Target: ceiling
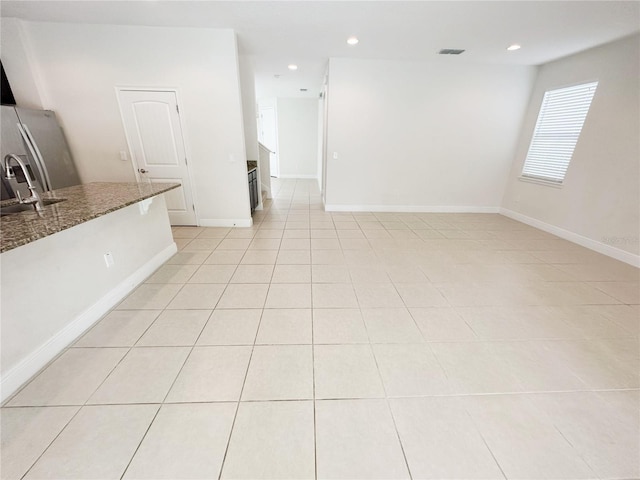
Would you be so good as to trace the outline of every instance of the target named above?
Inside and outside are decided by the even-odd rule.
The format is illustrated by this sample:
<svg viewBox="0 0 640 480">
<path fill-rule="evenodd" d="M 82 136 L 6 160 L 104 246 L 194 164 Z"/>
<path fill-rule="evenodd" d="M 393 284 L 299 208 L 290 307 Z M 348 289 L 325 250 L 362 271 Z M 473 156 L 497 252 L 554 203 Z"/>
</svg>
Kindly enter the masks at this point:
<svg viewBox="0 0 640 480">
<path fill-rule="evenodd" d="M 288 1 L 204 1 L 184 0 L 174 1 L 140 0 L 115 1 L 1 0 L 0 11 L 1 16 L 36 21 L 75 23 L 215 28 L 229 28 L 236 31 L 241 55 L 250 56 L 255 66 L 257 97 L 280 96 L 298 96 L 317 97 L 329 57 L 337 57 L 524 65 L 539 65 L 640 31 L 640 2 L 632 1 L 321 1 L 308 0 Z M 461 56 L 440 56 L 436 53 L 443 48 L 467 49 Z M 361 40 L 357 46 L 347 45 L 346 38 L 354 34 Z M 520 51 L 508 52 L 505 48 L 513 43 L 522 44 Z M 286 68 L 293 62 L 300 67 L 294 73 Z"/>
</svg>

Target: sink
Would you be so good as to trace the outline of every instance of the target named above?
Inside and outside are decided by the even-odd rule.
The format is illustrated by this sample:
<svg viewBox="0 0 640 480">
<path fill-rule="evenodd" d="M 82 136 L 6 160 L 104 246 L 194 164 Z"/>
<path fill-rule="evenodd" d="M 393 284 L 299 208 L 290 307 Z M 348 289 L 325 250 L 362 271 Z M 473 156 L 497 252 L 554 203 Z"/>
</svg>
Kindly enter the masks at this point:
<svg viewBox="0 0 640 480">
<path fill-rule="evenodd" d="M 0 216 L 10 215 L 27 211 L 35 211 L 35 206 L 28 204 L 20 204 L 18 203 L 1 207 L 0 208 Z M 66 199 L 43 199 L 42 202 L 43 206 L 46 206 L 58 203 L 63 201 Z"/>
</svg>

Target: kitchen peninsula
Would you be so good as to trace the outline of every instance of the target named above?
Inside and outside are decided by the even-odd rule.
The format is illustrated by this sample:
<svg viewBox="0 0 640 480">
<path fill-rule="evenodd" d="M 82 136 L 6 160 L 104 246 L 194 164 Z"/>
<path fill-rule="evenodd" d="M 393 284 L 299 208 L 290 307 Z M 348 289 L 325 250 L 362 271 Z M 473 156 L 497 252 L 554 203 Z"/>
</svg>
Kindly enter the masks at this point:
<svg viewBox="0 0 640 480">
<path fill-rule="evenodd" d="M 1 393 L 4 400 L 80 335 L 176 252 L 163 193 L 178 188 L 179 184 L 115 183 L 92 183 L 55 190 L 41 195 L 45 205 L 43 212 L 27 211 L 3 216 L 0 222 L 1 312 Z"/>
</svg>

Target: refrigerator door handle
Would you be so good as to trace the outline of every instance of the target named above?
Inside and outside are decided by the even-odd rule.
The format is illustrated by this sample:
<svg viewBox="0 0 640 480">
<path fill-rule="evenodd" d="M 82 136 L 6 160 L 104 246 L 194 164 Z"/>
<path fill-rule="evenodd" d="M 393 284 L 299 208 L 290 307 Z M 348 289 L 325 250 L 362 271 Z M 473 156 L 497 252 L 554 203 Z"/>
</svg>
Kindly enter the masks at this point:
<svg viewBox="0 0 640 480">
<path fill-rule="evenodd" d="M 43 187 L 45 191 L 51 191 L 51 181 L 43 159 L 36 142 L 33 139 L 27 125 L 23 123 L 24 124 L 18 124 L 18 128 L 34 159 L 44 184 Z"/>
</svg>

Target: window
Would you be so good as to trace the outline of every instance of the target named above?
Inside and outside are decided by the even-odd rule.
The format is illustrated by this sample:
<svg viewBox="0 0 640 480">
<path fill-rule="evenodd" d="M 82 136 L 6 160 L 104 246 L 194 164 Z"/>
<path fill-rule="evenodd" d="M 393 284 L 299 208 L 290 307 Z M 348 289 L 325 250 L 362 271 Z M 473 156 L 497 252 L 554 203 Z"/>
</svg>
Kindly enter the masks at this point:
<svg viewBox="0 0 640 480">
<path fill-rule="evenodd" d="M 562 184 L 598 83 L 597 82 L 585 84 L 559 89 L 547 91 L 544 96 L 532 139 L 521 176 Z"/>
</svg>

